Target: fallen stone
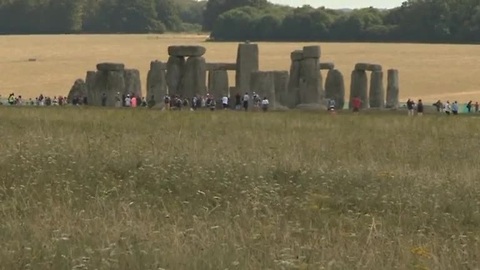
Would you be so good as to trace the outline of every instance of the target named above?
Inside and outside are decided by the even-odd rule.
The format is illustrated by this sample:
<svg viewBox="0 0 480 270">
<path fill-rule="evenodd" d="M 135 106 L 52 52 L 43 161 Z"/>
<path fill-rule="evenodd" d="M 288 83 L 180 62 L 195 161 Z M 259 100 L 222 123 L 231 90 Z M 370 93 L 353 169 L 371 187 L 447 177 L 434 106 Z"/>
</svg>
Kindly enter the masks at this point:
<svg viewBox="0 0 480 270">
<path fill-rule="evenodd" d="M 166 73 L 164 68 L 165 64 L 159 61 L 152 61 L 150 65 L 150 69 L 147 75 L 147 82 L 146 99 L 151 101 L 151 99 L 155 100 L 155 104 L 163 104 L 163 97 L 167 94 Z"/>
<path fill-rule="evenodd" d="M 235 71 L 237 67 L 237 64 L 235 63 L 207 63 L 206 66 L 207 71 L 222 70 L 230 70 Z"/>
<path fill-rule="evenodd" d="M 169 46 L 168 48 L 168 52 L 169 56 L 186 57 L 198 57 L 203 56 L 206 52 L 206 48 L 202 46 Z"/>
<path fill-rule="evenodd" d="M 273 71 L 274 80 L 275 96 L 276 101 L 278 106 L 279 105 L 285 106 L 287 105 L 289 101 L 288 100 L 289 96 L 288 95 L 288 89 L 289 75 L 288 71 Z"/>
<path fill-rule="evenodd" d="M 258 44 L 243 43 L 238 45 L 237 53 L 236 79 L 236 87 L 238 91 L 244 93 L 249 91 L 250 83 L 250 79 L 251 73 L 259 70 L 259 53 Z"/>
<path fill-rule="evenodd" d="M 84 97 L 87 97 L 87 86 L 84 80 L 82 79 L 77 79 L 74 83 L 69 92 L 67 98 L 67 102 L 70 103 L 71 103 L 74 98 L 82 99 L 82 101 Z"/>
<path fill-rule="evenodd" d="M 335 67 L 334 63 L 321 63 L 319 64 L 320 70 L 333 70 Z"/>
<path fill-rule="evenodd" d="M 141 85 L 140 74 L 139 70 L 135 69 L 126 69 L 124 74 L 125 86 L 125 94 L 128 94 L 133 95 L 138 98 L 142 98 L 143 97 Z"/>
<path fill-rule="evenodd" d="M 183 76 L 180 83 L 179 92 L 180 96 L 188 98 L 192 98 L 194 95 L 206 93 L 206 63 L 204 57 L 189 57 L 186 62 Z"/>
<path fill-rule="evenodd" d="M 208 76 L 208 92 L 213 95 L 216 99 L 222 98 L 224 96 L 229 94 L 229 87 L 228 74 L 226 70 L 212 70 L 214 71 L 209 71 Z"/>
<path fill-rule="evenodd" d="M 366 72 L 363 70 L 356 70 L 352 71 L 351 79 L 350 92 L 350 97 L 349 108 L 352 108 L 352 102 L 355 97 L 359 97 L 362 102 L 362 108 L 368 108 L 368 80 Z"/>
<path fill-rule="evenodd" d="M 331 99 L 335 100 L 336 110 L 340 110 L 344 108 L 345 98 L 345 91 L 344 78 L 342 74 L 339 70 L 331 69 L 327 74 L 325 85 L 325 95 L 327 99 Z"/>
<path fill-rule="evenodd" d="M 383 72 L 381 71 L 375 71 L 371 73 L 370 85 L 369 100 L 370 108 L 384 108 L 385 106 L 385 92 L 383 82 Z"/>
<path fill-rule="evenodd" d="M 387 84 L 386 103 L 386 107 L 389 108 L 398 108 L 399 106 L 399 71 L 395 69 L 390 69 L 388 70 L 387 79 Z"/>
<path fill-rule="evenodd" d="M 118 63 L 100 63 L 96 65 L 98 71 L 123 71 L 125 68 L 124 64 Z"/>
<path fill-rule="evenodd" d="M 185 61 L 184 57 L 170 56 L 167 62 L 166 83 L 167 81 L 167 91 L 169 95 L 173 95 L 178 94 L 179 88 L 179 87 L 185 67 Z"/>
<path fill-rule="evenodd" d="M 303 49 L 303 58 L 320 58 L 321 54 L 321 50 L 320 46 L 304 46 Z"/>
<path fill-rule="evenodd" d="M 300 61 L 304 58 L 303 55 L 303 51 L 301 50 L 296 50 L 292 52 L 291 53 L 291 61 Z"/>
</svg>

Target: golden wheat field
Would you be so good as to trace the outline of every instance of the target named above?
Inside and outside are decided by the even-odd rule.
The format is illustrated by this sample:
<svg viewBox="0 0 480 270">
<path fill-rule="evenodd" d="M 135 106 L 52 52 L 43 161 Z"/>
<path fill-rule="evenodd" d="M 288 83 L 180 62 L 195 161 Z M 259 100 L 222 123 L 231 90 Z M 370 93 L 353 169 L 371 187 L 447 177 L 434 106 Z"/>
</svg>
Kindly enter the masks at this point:
<svg viewBox="0 0 480 270">
<path fill-rule="evenodd" d="M 168 45 L 199 44 L 207 48 L 206 58 L 208 62 L 235 62 L 237 43 L 207 43 L 205 35 L 45 35 L 43 36 L 0 36 L 0 93 L 5 95 L 11 92 L 28 97 L 34 97 L 41 93 L 45 95 L 66 95 L 75 79 L 84 78 L 86 70 L 95 70 L 96 63 L 104 61 L 123 62 L 127 67 L 139 69 L 144 83 L 151 59 L 167 60 L 167 49 Z M 383 64 L 384 69 L 395 68 L 400 70 L 401 98 L 422 98 L 426 100 L 447 99 L 463 101 L 480 98 L 480 60 L 480 50 L 474 45 L 387 44 L 349 43 L 315 43 L 322 45 L 323 56 L 321 61 L 334 62 L 339 70 L 344 74 L 348 93 L 350 72 L 356 62 L 367 62 Z M 289 55 L 292 50 L 300 48 L 309 43 L 269 43 L 261 42 L 260 47 L 260 66 L 262 70 L 289 70 Z M 230 84 L 234 85 L 234 77 L 230 73 Z M 37 59 L 34 63 L 28 59 Z"/>
</svg>

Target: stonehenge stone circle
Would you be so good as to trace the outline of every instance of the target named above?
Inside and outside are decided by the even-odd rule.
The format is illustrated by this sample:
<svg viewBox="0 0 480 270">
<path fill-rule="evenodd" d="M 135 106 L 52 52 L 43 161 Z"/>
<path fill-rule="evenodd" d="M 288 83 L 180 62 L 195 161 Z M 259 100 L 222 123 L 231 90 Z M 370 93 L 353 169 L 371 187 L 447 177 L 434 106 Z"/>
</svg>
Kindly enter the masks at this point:
<svg viewBox="0 0 480 270">
<path fill-rule="evenodd" d="M 186 97 L 190 98 L 197 94 L 202 94 L 206 93 L 206 62 L 204 57 L 189 57 L 186 62 L 183 75 L 181 79 L 180 88 L 178 92 L 182 97 Z"/>
<path fill-rule="evenodd" d="M 352 108 L 352 102 L 355 97 L 359 97 L 362 102 L 362 108 L 368 108 L 368 88 L 367 90 L 368 84 L 368 80 L 367 76 L 366 71 L 362 70 L 354 70 L 351 75 L 350 98 L 349 107 Z"/>
<path fill-rule="evenodd" d="M 228 74 L 226 70 L 212 70 L 214 71 L 209 71 L 208 76 L 208 90 L 210 94 L 211 94 L 216 98 L 220 98 L 229 93 L 229 85 Z"/>
<path fill-rule="evenodd" d="M 287 106 L 288 104 L 288 91 L 289 75 L 288 71 L 273 71 L 274 81 L 275 94 L 275 98 L 277 105 L 280 104 L 283 106 Z"/>
<path fill-rule="evenodd" d="M 236 72 L 236 85 L 237 91 L 244 93 L 250 91 L 254 91 L 249 89 L 250 85 L 250 79 L 251 73 L 259 70 L 259 53 L 258 44 L 244 43 L 239 44 L 237 51 Z"/>
<path fill-rule="evenodd" d="M 386 103 L 386 107 L 389 108 L 398 108 L 399 104 L 399 74 L 398 70 L 394 69 L 389 69 L 387 75 L 387 84 Z"/>
<path fill-rule="evenodd" d="M 70 103 L 71 103 L 74 98 L 82 98 L 87 96 L 87 86 L 84 80 L 82 79 L 77 79 L 74 83 L 69 92 L 67 98 L 67 102 Z"/>
<path fill-rule="evenodd" d="M 345 98 L 345 91 L 344 78 L 342 74 L 339 70 L 335 69 L 331 69 L 327 74 L 325 85 L 325 94 L 327 99 L 331 99 L 335 100 L 335 109 L 340 110 L 344 108 Z"/>
<path fill-rule="evenodd" d="M 370 84 L 369 99 L 370 108 L 384 108 L 385 106 L 385 92 L 383 82 L 383 72 L 381 71 L 373 71 L 371 74 Z"/>
<path fill-rule="evenodd" d="M 143 97 L 139 70 L 135 69 L 125 69 L 124 77 L 125 81 L 125 93 L 123 94 L 132 94 L 136 96 L 137 97 L 141 98 Z"/>
<path fill-rule="evenodd" d="M 96 65 L 98 71 L 123 71 L 125 67 L 124 64 L 120 63 L 100 63 Z"/>
<path fill-rule="evenodd" d="M 149 100 L 153 97 L 157 104 L 163 104 L 163 97 L 167 94 L 166 73 L 164 68 L 165 64 L 159 61 L 152 61 L 150 65 L 150 69 L 147 74 L 146 99 Z"/>
<path fill-rule="evenodd" d="M 255 71 L 251 73 L 250 86 L 251 91 L 258 93 L 260 98 L 267 97 L 270 103 L 269 107 L 275 110 L 276 106 L 275 85 L 273 72 L 269 71 Z"/>
<path fill-rule="evenodd" d="M 320 70 L 333 70 L 335 67 L 334 63 L 330 63 L 329 62 L 325 63 L 320 63 L 319 66 Z"/>
<path fill-rule="evenodd" d="M 169 56 L 186 57 L 198 57 L 203 56 L 206 52 L 206 51 L 205 47 L 199 46 L 169 46 L 168 48 L 168 52 Z"/>
<path fill-rule="evenodd" d="M 167 91 L 169 95 L 171 95 L 178 94 L 180 82 L 181 82 L 183 71 L 184 73 L 185 64 L 185 60 L 183 57 L 171 56 L 168 58 L 167 65 L 166 79 L 167 85 Z"/>
</svg>

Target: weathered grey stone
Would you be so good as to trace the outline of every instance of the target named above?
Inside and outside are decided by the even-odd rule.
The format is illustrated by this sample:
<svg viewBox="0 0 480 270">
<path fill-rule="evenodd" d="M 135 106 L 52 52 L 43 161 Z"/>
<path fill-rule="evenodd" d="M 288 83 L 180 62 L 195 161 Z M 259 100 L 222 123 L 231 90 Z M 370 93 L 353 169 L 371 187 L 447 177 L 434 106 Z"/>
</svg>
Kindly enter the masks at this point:
<svg viewBox="0 0 480 270">
<path fill-rule="evenodd" d="M 304 58 L 300 63 L 300 88 L 299 86 L 300 98 L 299 103 L 304 104 L 319 103 L 321 99 L 322 88 L 321 81 L 321 74 L 319 68 L 319 58 Z"/>
<path fill-rule="evenodd" d="M 99 93 L 95 92 L 95 86 L 97 79 L 96 80 L 97 74 L 105 73 L 103 72 L 105 71 L 87 71 L 86 76 L 85 82 L 87 90 L 87 101 L 89 105 L 91 100 L 100 100 L 101 94 L 102 93 Z M 102 75 L 97 75 L 100 76 Z"/>
<path fill-rule="evenodd" d="M 352 108 L 352 102 L 355 97 L 359 97 L 362 102 L 362 108 L 368 108 L 368 80 L 366 72 L 363 70 L 356 70 L 352 71 L 351 79 L 350 94 L 350 98 L 349 107 Z"/>
<path fill-rule="evenodd" d="M 301 61 L 303 58 L 303 51 L 301 50 L 296 50 L 292 52 L 291 53 L 291 61 Z"/>
<path fill-rule="evenodd" d="M 296 109 L 312 111 L 323 111 L 327 110 L 327 107 L 323 104 L 313 104 L 309 103 L 311 104 L 300 104 L 296 106 Z"/>
<path fill-rule="evenodd" d="M 204 55 L 206 51 L 205 47 L 201 46 L 169 46 L 168 48 L 168 52 L 169 56 L 186 57 L 199 57 Z"/>
<path fill-rule="evenodd" d="M 106 106 L 115 106 L 117 93 L 125 93 L 125 86 L 124 71 L 115 71 L 98 71 L 95 76 L 93 87 L 93 91 L 88 91 L 88 105 L 100 106 L 103 94 L 105 94 L 107 99 L 106 102 Z"/>
<path fill-rule="evenodd" d="M 249 43 L 238 44 L 237 55 L 237 62 L 236 73 L 236 87 L 238 91 L 244 93 L 249 91 L 251 73 L 259 70 L 259 52 L 258 45 Z"/>
<path fill-rule="evenodd" d="M 139 70 L 135 69 L 127 69 L 124 71 L 125 89 L 125 94 L 128 94 L 133 95 L 140 98 L 143 97 L 142 89 L 141 85 L 140 74 Z"/>
<path fill-rule="evenodd" d="M 95 77 L 97 72 L 95 71 L 87 71 L 85 81 L 86 86 L 87 90 L 87 92 L 91 90 L 93 90 L 93 86 L 95 81 Z"/>
<path fill-rule="evenodd" d="M 328 63 L 321 63 L 319 64 L 320 70 L 333 70 L 335 67 L 334 63 L 326 62 Z"/>
<path fill-rule="evenodd" d="M 357 63 L 355 66 L 355 70 L 368 71 L 382 71 L 382 67 L 381 65 L 365 63 Z"/>
<path fill-rule="evenodd" d="M 184 73 L 181 81 L 179 94 L 183 97 L 190 98 L 198 94 L 206 94 L 206 63 L 204 57 L 189 57 L 186 62 L 185 67 Z"/>
<path fill-rule="evenodd" d="M 304 46 L 303 49 L 303 58 L 320 58 L 321 54 L 321 50 L 320 46 Z"/>
<path fill-rule="evenodd" d="M 123 71 L 125 67 L 124 64 L 120 63 L 100 63 L 96 65 L 98 71 Z"/>
<path fill-rule="evenodd" d="M 288 87 L 288 94 L 286 102 L 286 104 L 283 104 L 290 108 L 294 108 L 299 104 L 300 98 L 300 66 L 300 61 L 292 61 L 290 68 Z"/>
<path fill-rule="evenodd" d="M 164 68 L 165 64 L 159 61 L 152 61 L 150 65 L 150 69 L 147 75 L 147 79 L 146 100 L 150 100 L 153 95 L 156 104 L 163 104 L 163 97 L 167 94 L 166 73 Z"/>
<path fill-rule="evenodd" d="M 67 102 L 70 103 L 71 103 L 74 98 L 78 98 L 83 100 L 83 98 L 87 96 L 87 86 L 84 80 L 82 79 L 77 79 L 74 83 L 69 92 L 67 98 Z"/>
<path fill-rule="evenodd" d="M 179 87 L 185 67 L 185 61 L 184 57 L 170 56 L 167 62 L 167 71 L 166 76 L 167 88 L 167 92 L 171 95 L 178 94 L 179 91 Z"/>
<path fill-rule="evenodd" d="M 251 73 L 250 88 L 252 92 L 256 92 L 262 100 L 266 96 L 270 104 L 269 107 L 274 110 L 277 106 L 276 102 L 275 89 L 274 76 L 273 72 L 269 71 L 255 71 Z"/>
<path fill-rule="evenodd" d="M 274 81 L 275 93 L 277 105 L 279 104 L 283 106 L 287 106 L 289 101 L 288 102 L 289 97 L 288 93 L 289 75 L 288 71 L 273 71 Z"/>
<path fill-rule="evenodd" d="M 212 70 L 214 71 L 209 71 L 208 76 L 208 89 L 209 93 L 213 95 L 217 99 L 229 94 L 229 87 L 228 74 L 226 70 Z"/>
<path fill-rule="evenodd" d="M 220 70 L 230 70 L 235 71 L 237 66 L 237 64 L 235 63 L 207 63 L 206 66 L 207 71 Z"/>
<path fill-rule="evenodd" d="M 385 106 L 385 92 L 383 82 L 383 72 L 381 71 L 375 71 L 371 73 L 370 85 L 369 100 L 370 108 L 384 108 Z"/>
<path fill-rule="evenodd" d="M 335 100 L 336 109 L 339 110 L 343 109 L 345 101 L 345 91 L 344 78 L 341 72 L 337 69 L 333 69 L 328 71 L 325 84 L 326 98 Z"/>
<path fill-rule="evenodd" d="M 386 107 L 389 108 L 398 108 L 399 106 L 399 74 L 398 70 L 394 69 L 389 69 L 388 72 L 387 76 L 387 80 Z"/>
</svg>

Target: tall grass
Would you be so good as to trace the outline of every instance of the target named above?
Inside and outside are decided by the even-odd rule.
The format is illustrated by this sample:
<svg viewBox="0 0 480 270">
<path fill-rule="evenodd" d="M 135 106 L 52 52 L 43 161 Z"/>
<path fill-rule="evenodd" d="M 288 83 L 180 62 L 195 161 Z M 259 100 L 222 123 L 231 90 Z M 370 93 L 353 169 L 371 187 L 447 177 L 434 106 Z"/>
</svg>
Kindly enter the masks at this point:
<svg viewBox="0 0 480 270">
<path fill-rule="evenodd" d="M 478 269 L 480 258 L 480 158 L 477 152 L 480 130 L 476 117 L 453 117 L 427 116 L 420 118 L 392 115 L 328 115 L 309 113 L 162 112 L 158 111 L 69 108 L 0 108 L 0 268 L 5 269 Z"/>
</svg>

